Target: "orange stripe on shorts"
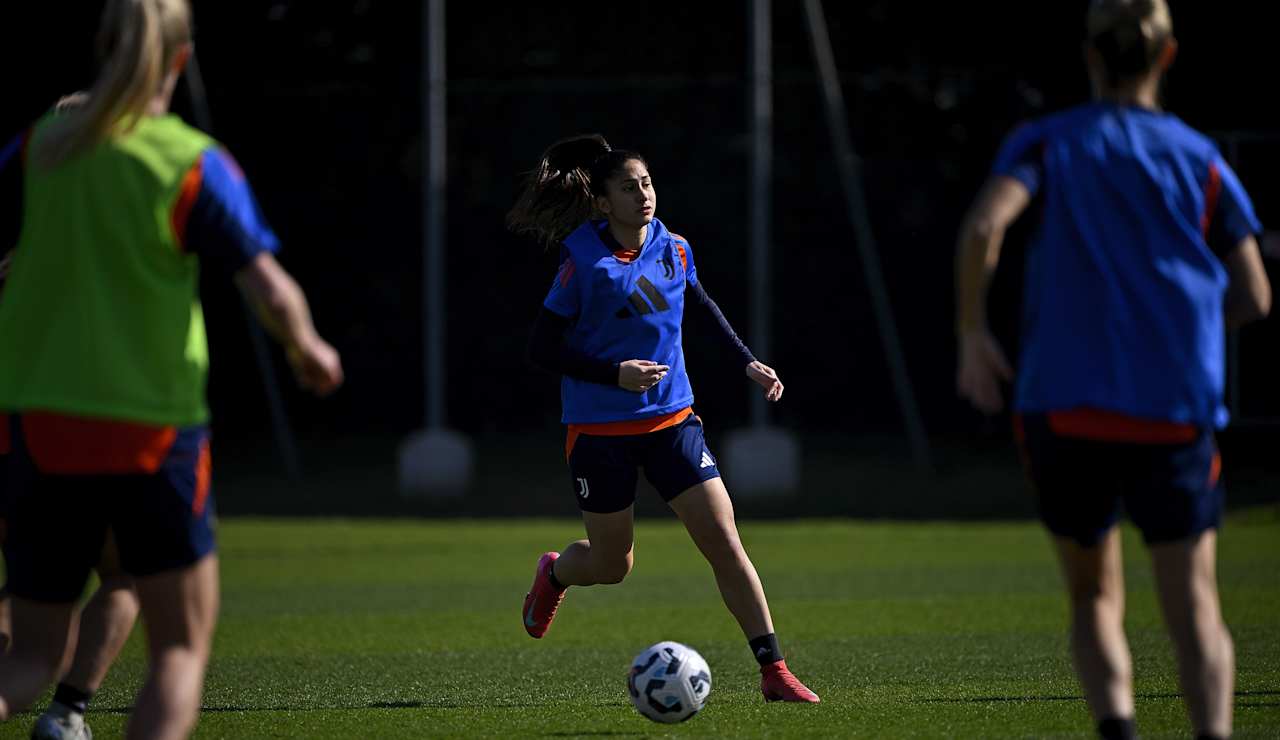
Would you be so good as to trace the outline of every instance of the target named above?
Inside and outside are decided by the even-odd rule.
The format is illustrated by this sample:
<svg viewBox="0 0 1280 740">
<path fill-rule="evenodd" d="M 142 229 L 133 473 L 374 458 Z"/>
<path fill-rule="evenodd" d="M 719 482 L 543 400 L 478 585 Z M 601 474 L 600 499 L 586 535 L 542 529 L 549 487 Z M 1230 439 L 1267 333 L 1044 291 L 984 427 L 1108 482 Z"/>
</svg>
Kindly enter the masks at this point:
<svg viewBox="0 0 1280 740">
<path fill-rule="evenodd" d="M 211 456 L 208 439 L 202 440 L 196 469 L 196 485 L 192 505 L 192 513 L 197 517 L 203 514 L 206 504 L 211 482 Z"/>
</svg>

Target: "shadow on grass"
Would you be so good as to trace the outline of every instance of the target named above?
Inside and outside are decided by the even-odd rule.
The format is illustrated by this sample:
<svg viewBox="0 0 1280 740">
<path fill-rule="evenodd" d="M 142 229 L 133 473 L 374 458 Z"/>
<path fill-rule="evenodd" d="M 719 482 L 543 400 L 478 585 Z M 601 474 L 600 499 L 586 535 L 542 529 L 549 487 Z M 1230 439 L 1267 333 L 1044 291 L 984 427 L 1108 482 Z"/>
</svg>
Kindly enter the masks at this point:
<svg viewBox="0 0 1280 740">
<path fill-rule="evenodd" d="M 397 701 L 395 702 L 374 702 L 363 704 L 320 706 L 205 706 L 200 708 L 200 713 L 293 712 L 361 710 L 368 709 L 458 709 L 472 707 L 476 705 L 458 702 L 430 701 Z M 113 707 L 96 707 L 91 711 L 95 714 L 107 714 L 128 715 L 134 711 L 134 706 L 117 706 Z M 536 708 L 545 705 L 531 703 L 507 703 L 488 705 L 486 709 L 523 709 Z"/>
<path fill-rule="evenodd" d="M 609 736 L 609 735 L 621 737 L 644 737 L 643 732 L 619 732 L 615 730 L 596 730 L 592 732 L 548 732 L 542 737 L 582 737 Z"/>
<path fill-rule="evenodd" d="M 1017 702 L 1045 702 L 1084 701 L 1084 696 L 996 696 L 974 697 L 939 697 L 916 699 L 914 703 L 934 703 L 951 704 L 974 703 Z M 1280 691 L 1274 690 L 1246 690 L 1234 692 L 1234 697 L 1269 696 L 1280 696 Z M 1182 695 L 1178 693 L 1135 693 L 1135 699 L 1181 699 Z M 1275 703 L 1266 702 L 1262 703 L 1240 703 L 1239 706 L 1280 706 L 1280 702 Z"/>
</svg>

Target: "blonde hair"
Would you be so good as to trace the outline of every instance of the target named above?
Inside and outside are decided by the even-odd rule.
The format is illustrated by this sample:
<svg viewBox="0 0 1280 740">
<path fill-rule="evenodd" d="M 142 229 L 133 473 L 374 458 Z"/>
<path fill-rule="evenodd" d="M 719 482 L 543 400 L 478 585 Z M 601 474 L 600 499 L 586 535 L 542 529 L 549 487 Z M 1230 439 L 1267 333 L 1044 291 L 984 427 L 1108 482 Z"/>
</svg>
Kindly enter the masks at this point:
<svg viewBox="0 0 1280 740">
<path fill-rule="evenodd" d="M 1149 71 L 1157 62 L 1173 34 L 1172 18 L 1166 0 L 1095 0 L 1091 3 L 1086 20 L 1088 42 L 1101 55 L 1111 85 L 1116 85 Z"/>
<path fill-rule="evenodd" d="M 191 11 L 187 0 L 108 0 L 101 18 L 97 39 L 97 49 L 101 67 L 95 82 L 79 105 L 68 108 L 38 141 L 34 152 L 38 164 L 51 168 L 90 149 L 111 136 L 128 133 L 146 113 L 150 103 L 159 90 L 169 66 L 178 50 L 191 41 Z"/>
</svg>

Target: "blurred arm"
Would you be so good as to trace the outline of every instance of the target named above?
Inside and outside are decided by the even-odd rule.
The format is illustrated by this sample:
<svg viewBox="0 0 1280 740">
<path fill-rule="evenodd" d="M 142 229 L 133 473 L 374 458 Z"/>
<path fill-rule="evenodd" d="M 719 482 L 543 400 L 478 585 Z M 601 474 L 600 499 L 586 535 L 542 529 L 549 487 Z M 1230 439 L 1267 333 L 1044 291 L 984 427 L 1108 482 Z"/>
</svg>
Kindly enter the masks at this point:
<svg viewBox="0 0 1280 740">
<path fill-rule="evenodd" d="M 1230 280 L 1225 301 L 1224 313 L 1228 327 L 1236 328 L 1246 323 L 1264 318 L 1268 315 L 1271 304 L 1271 291 L 1258 244 L 1254 236 L 1246 236 L 1225 256 L 1224 261 Z"/>
<path fill-rule="evenodd" d="M 957 330 L 959 334 L 986 330 L 988 326 L 986 307 L 989 284 L 998 264 L 1005 232 L 1030 203 L 1031 194 L 1022 182 L 1010 176 L 997 176 L 988 180 L 975 203 L 965 218 L 960 234 L 956 258 L 956 310 Z"/>
<path fill-rule="evenodd" d="M 332 392 L 342 383 L 343 373 L 337 352 L 319 336 L 313 324 L 307 300 L 303 292 L 294 279 L 284 270 L 270 253 L 261 252 L 234 274 L 235 282 L 246 297 L 268 332 L 283 345 L 296 377 L 303 387 L 322 395 Z"/>
<path fill-rule="evenodd" d="M 1000 383 L 1013 380 L 1013 368 L 989 328 L 986 307 L 989 284 L 997 266 L 1006 229 L 1030 203 L 1031 191 L 1020 179 L 999 174 L 988 181 L 966 218 L 961 230 L 956 258 L 956 315 L 958 339 L 957 392 L 985 414 L 999 413 L 1005 407 Z"/>
</svg>

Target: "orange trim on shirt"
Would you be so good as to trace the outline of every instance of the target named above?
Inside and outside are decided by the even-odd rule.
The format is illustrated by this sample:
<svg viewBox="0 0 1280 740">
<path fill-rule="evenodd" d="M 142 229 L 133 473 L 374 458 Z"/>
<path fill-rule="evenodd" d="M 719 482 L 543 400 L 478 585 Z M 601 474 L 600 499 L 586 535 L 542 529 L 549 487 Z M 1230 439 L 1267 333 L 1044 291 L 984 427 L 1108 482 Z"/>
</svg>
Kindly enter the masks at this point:
<svg viewBox="0 0 1280 740">
<path fill-rule="evenodd" d="M 7 414 L 0 414 L 0 454 L 9 454 L 11 450 L 11 439 L 9 423 L 9 418 Z"/>
<path fill-rule="evenodd" d="M 1188 444 L 1196 440 L 1200 432 L 1199 428 L 1192 424 L 1146 419 L 1099 409 L 1084 408 L 1064 411 L 1051 411 L 1046 414 L 1048 424 L 1052 432 L 1059 436 L 1087 439 L 1096 441 L 1150 444 Z"/>
<path fill-rule="evenodd" d="M 1216 207 L 1221 188 L 1221 176 L 1217 163 L 1210 163 L 1209 174 L 1205 187 L 1205 204 L 1201 219 L 1201 226 L 1202 234 L 1207 240 L 1213 216 L 1216 211 Z"/>
<path fill-rule="evenodd" d="M 682 262 L 685 271 L 687 272 L 688 268 L 687 261 L 687 254 L 684 245 L 679 242 L 686 242 L 689 241 L 682 236 L 671 232 L 671 236 L 676 240 L 676 246 Z"/>
<path fill-rule="evenodd" d="M 624 436 L 646 434 L 675 426 L 683 422 L 693 414 L 692 406 L 667 414 L 641 419 L 589 424 L 569 424 L 566 442 L 566 459 L 570 456 L 579 436 L 583 434 L 598 436 Z"/>
<path fill-rule="evenodd" d="M 559 284 L 561 288 L 565 288 L 574 275 L 576 268 L 572 258 L 567 258 L 561 267 L 559 275 Z"/>
<path fill-rule="evenodd" d="M 178 436 L 176 426 L 157 426 L 111 420 L 92 419 L 45 412 L 23 412 L 21 419 L 23 433 L 28 452 L 38 470 L 44 473 L 63 475 L 112 474 L 152 474 L 159 470 Z"/>
<path fill-rule="evenodd" d="M 640 249 L 622 249 L 612 252 L 613 256 L 623 263 L 629 264 L 635 260 L 640 255 Z"/>
<path fill-rule="evenodd" d="M 1214 456 L 1212 460 L 1209 478 L 1209 488 L 1211 489 L 1217 486 L 1221 472 L 1221 459 L 1220 452 L 1215 450 Z"/>
<path fill-rule="evenodd" d="M 184 176 L 180 185 L 179 194 L 174 206 L 171 216 L 171 223 L 174 235 L 181 249 L 186 252 L 185 240 L 186 228 L 190 213 L 198 197 L 202 182 L 203 156 L 201 156 Z"/>
<path fill-rule="evenodd" d="M 196 467 L 196 484 L 192 504 L 192 512 L 196 517 L 201 516 L 206 506 L 211 480 L 211 457 L 208 439 L 201 440 L 200 449 Z"/>
</svg>

